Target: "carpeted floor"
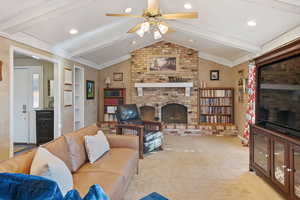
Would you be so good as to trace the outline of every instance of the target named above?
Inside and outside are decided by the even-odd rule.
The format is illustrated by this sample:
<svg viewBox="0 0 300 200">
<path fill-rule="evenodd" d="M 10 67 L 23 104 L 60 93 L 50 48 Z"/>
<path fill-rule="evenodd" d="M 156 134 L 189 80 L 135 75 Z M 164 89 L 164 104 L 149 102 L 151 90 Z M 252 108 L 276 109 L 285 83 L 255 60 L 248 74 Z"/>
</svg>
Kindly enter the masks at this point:
<svg viewBox="0 0 300 200">
<path fill-rule="evenodd" d="M 224 136 L 225 137 L 209 136 L 169 136 L 166 136 L 166 143 L 164 151 L 147 155 L 144 159 L 140 161 L 140 174 L 134 178 L 124 199 L 125 200 L 138 200 L 150 193 L 157 192 L 165 196 L 171 200 L 284 200 L 278 194 L 261 179 L 253 173 L 248 172 L 248 158 L 249 160 L 248 148 L 242 147 L 239 141 L 236 137 Z"/>
</svg>

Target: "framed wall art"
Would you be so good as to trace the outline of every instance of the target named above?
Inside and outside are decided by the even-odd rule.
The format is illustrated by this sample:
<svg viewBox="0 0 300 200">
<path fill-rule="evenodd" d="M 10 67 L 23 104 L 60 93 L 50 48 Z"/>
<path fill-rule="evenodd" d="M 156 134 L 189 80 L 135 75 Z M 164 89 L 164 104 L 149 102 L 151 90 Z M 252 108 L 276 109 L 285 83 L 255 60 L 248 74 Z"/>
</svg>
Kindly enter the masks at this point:
<svg viewBox="0 0 300 200">
<path fill-rule="evenodd" d="M 64 68 L 64 84 L 67 85 L 72 85 L 73 84 L 73 80 L 72 71 L 70 68 Z"/>
<path fill-rule="evenodd" d="M 219 74 L 219 70 L 210 70 L 210 80 L 215 81 L 216 80 L 220 80 Z"/>
<path fill-rule="evenodd" d="M 122 72 L 118 73 L 116 72 L 114 73 L 113 74 L 113 81 L 123 81 L 123 73 Z"/>
<path fill-rule="evenodd" d="M 0 81 L 4 80 L 3 79 L 2 74 L 2 61 L 0 61 Z"/>
<path fill-rule="evenodd" d="M 149 64 L 148 71 L 151 72 L 176 72 L 178 69 L 178 65 L 179 61 L 178 56 L 175 56 L 172 55 L 168 56 L 154 56 L 149 58 Z"/>
<path fill-rule="evenodd" d="M 86 97 L 88 100 L 96 98 L 95 97 L 95 82 L 90 80 L 87 80 L 86 83 Z"/>
</svg>

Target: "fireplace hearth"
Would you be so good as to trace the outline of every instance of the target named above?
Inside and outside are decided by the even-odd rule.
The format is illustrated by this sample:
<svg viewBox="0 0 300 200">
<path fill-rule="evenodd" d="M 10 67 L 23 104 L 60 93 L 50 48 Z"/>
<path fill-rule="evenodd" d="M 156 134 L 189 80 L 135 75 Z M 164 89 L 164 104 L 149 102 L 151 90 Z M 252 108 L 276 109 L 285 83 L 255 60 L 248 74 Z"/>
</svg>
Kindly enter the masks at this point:
<svg viewBox="0 0 300 200">
<path fill-rule="evenodd" d="M 183 105 L 174 103 L 170 104 L 168 104 L 162 107 L 161 110 L 161 118 L 162 122 L 167 123 L 182 123 L 187 124 L 187 107 Z"/>
</svg>

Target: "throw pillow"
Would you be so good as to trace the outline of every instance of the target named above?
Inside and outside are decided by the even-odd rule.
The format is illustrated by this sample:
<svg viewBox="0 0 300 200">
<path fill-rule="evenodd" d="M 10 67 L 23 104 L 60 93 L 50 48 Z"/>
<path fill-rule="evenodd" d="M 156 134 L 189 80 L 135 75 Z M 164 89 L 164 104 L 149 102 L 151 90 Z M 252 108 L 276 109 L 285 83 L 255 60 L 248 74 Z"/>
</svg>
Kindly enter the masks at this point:
<svg viewBox="0 0 300 200">
<path fill-rule="evenodd" d="M 108 151 L 110 150 L 110 147 L 107 139 L 103 132 L 101 130 L 97 132 L 97 135 L 91 136 L 85 136 L 85 144 L 86 150 L 90 163 L 94 163 L 97 160 Z"/>
<path fill-rule="evenodd" d="M 58 185 L 63 195 L 65 195 L 68 191 L 73 189 L 73 180 L 72 175 L 69 169 L 64 162 L 52 154 L 47 150 L 44 148 L 40 147 L 37 151 L 33 160 L 31 167 L 30 174 L 40 176 L 55 181 Z"/>
</svg>

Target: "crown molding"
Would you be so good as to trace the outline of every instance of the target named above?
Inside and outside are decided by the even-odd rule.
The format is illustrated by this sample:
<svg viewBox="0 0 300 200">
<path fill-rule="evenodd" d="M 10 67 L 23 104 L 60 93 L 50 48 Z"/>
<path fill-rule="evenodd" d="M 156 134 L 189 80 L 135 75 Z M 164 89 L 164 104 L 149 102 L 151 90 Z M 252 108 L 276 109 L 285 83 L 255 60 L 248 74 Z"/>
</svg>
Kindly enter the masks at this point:
<svg viewBox="0 0 300 200">
<path fill-rule="evenodd" d="M 101 69 L 100 70 L 111 66 L 117 64 L 118 64 L 131 58 L 131 55 L 128 54 L 126 55 L 113 60 L 97 66 L 100 67 L 97 69 Z"/>
<path fill-rule="evenodd" d="M 198 52 L 198 56 L 203 59 L 215 62 L 216 63 L 229 67 L 232 67 L 234 65 L 233 62 L 227 59 L 220 57 L 209 54 L 202 52 Z"/>
</svg>

